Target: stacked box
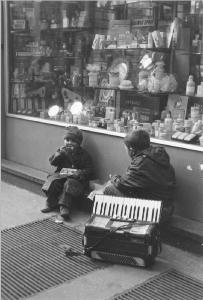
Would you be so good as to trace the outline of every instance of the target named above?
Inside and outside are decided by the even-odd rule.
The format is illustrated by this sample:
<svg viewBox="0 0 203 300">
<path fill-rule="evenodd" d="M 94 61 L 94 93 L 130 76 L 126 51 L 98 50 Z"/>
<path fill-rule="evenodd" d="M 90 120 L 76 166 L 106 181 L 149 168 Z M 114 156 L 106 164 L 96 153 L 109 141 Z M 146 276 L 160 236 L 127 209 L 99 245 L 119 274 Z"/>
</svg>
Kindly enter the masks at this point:
<svg viewBox="0 0 203 300">
<path fill-rule="evenodd" d="M 167 100 L 167 96 L 161 96 L 163 97 L 158 96 L 148 95 L 141 95 L 137 94 L 137 95 L 131 91 L 122 91 L 121 89 L 121 115 L 124 110 L 136 111 L 139 119 L 137 120 L 140 122 L 148 122 L 152 123 L 155 119 L 160 119 L 160 112 L 165 105 Z"/>
<path fill-rule="evenodd" d="M 131 31 L 131 21 L 129 20 L 113 20 L 109 22 L 109 28 L 108 35 L 110 35 L 112 40 L 113 39 L 116 38 L 117 40 L 119 39 L 119 35 L 124 34 Z"/>
</svg>

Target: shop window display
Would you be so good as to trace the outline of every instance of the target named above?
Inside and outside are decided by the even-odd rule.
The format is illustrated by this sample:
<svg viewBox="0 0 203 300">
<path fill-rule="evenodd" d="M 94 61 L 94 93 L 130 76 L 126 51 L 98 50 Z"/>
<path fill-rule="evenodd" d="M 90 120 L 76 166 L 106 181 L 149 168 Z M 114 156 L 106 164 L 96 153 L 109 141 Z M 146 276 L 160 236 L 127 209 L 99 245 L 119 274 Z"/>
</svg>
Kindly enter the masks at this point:
<svg viewBox="0 0 203 300">
<path fill-rule="evenodd" d="M 9 48 L 9 94 L 8 113 L 15 115 L 55 120 L 62 122 L 104 129 L 117 132 L 127 132 L 135 128 L 147 130 L 152 136 L 160 139 L 173 140 L 188 143 L 201 144 L 203 129 L 203 40 L 202 32 L 203 24 L 203 6 L 202 1 L 70 1 L 9 1 L 7 4 Z M 49 114 L 49 109 L 58 104 L 57 114 Z"/>
</svg>

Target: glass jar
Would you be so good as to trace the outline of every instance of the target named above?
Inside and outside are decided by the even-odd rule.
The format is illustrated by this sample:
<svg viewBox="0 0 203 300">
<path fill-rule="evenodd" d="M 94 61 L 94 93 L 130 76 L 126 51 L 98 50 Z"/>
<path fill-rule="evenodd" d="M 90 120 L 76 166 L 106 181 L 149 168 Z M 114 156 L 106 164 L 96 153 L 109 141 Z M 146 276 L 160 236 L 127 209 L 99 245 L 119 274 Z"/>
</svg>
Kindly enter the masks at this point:
<svg viewBox="0 0 203 300">
<path fill-rule="evenodd" d="M 89 75 L 89 86 L 92 87 L 97 87 L 98 85 L 98 72 L 89 72 L 88 77 Z"/>
<path fill-rule="evenodd" d="M 165 124 L 164 123 L 160 123 L 159 128 L 159 139 L 165 140 L 166 138 L 167 140 L 167 132 L 165 126 Z"/>
</svg>

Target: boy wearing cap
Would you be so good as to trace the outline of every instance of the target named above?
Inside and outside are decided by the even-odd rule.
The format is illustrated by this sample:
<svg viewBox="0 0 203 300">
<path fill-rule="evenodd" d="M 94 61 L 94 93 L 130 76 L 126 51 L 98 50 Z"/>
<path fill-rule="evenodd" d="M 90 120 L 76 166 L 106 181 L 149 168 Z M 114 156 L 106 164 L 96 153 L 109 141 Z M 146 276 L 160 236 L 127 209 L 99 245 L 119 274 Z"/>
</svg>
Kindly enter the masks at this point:
<svg viewBox="0 0 203 300">
<path fill-rule="evenodd" d="M 163 201 L 162 217 L 160 221 L 165 222 L 173 212 L 173 194 L 176 183 L 174 167 L 171 166 L 169 156 L 164 148 L 160 146 L 154 146 L 150 145 L 150 136 L 145 130 L 137 130 L 126 135 L 124 142 L 126 149 L 131 159 L 131 163 L 126 172 L 122 175 L 113 175 L 103 190 L 103 194 L 109 195 L 131 197 L 143 199 L 159 200 Z"/>
<path fill-rule="evenodd" d="M 44 214 L 52 211 L 59 207 L 61 217 L 68 220 L 69 216 L 71 207 L 74 200 L 80 199 L 89 185 L 89 181 L 93 176 L 93 165 L 92 160 L 90 156 L 86 150 L 81 147 L 81 145 L 83 138 L 82 131 L 78 127 L 74 126 L 70 126 L 66 128 L 66 133 L 64 137 L 64 145 L 60 148 L 49 158 L 50 164 L 56 167 L 55 173 L 48 176 L 47 180 L 43 185 L 42 189 L 45 193 L 47 197 L 46 206 L 45 208 L 41 210 Z"/>
</svg>

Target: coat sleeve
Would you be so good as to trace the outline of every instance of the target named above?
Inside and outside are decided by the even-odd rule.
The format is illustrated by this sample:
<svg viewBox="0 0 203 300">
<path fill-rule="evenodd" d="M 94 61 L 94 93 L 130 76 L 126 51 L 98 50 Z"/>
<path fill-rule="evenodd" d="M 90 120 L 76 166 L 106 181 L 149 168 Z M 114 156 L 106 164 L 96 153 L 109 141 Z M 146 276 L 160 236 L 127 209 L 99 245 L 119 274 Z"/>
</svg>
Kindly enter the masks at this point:
<svg viewBox="0 0 203 300">
<path fill-rule="evenodd" d="M 66 155 L 66 153 L 64 149 L 62 148 L 64 147 L 60 148 L 51 156 L 50 156 L 49 160 L 50 164 L 54 166 L 58 166 L 62 164 L 64 159 Z"/>
<path fill-rule="evenodd" d="M 127 170 L 123 175 L 115 175 L 111 178 L 111 182 L 121 191 L 124 192 L 135 191 L 146 186 L 147 186 L 147 182 L 146 173 L 144 169 L 142 168 L 143 162 L 143 158 L 139 157 L 132 163 L 131 164 Z"/>
<path fill-rule="evenodd" d="M 94 178 L 94 169 L 92 159 L 88 152 L 86 151 L 84 151 L 82 155 L 80 168 L 78 170 L 75 175 L 72 176 L 74 177 L 81 181 L 88 181 Z"/>
</svg>

